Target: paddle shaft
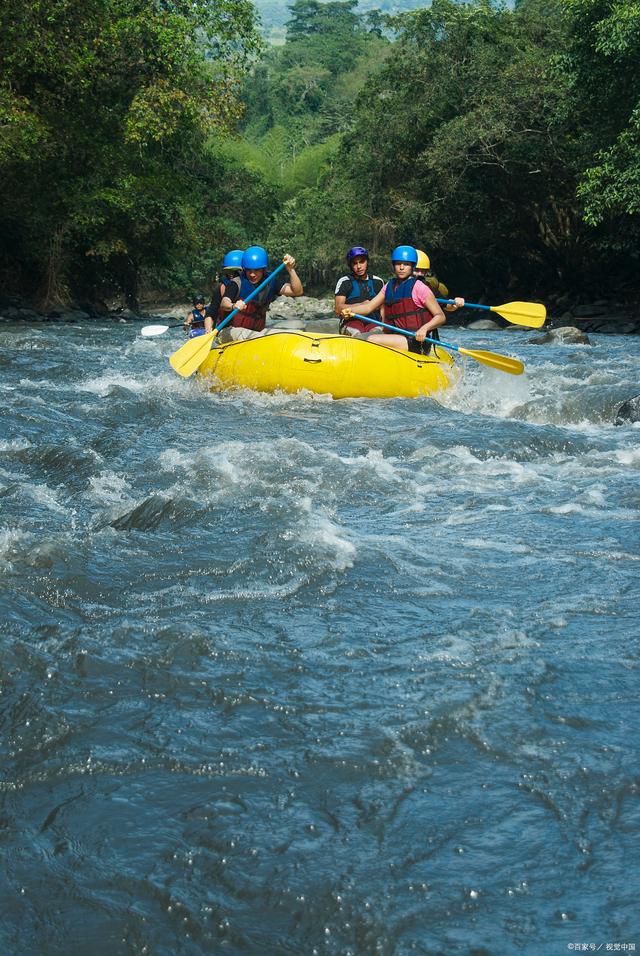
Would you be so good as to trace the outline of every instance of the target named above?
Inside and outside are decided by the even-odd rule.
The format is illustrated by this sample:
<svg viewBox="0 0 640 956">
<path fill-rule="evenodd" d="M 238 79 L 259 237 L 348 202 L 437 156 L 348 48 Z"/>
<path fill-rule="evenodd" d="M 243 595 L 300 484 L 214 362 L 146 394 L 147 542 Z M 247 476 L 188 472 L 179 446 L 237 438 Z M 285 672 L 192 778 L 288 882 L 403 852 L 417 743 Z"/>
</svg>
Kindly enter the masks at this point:
<svg viewBox="0 0 640 956">
<path fill-rule="evenodd" d="M 519 302 L 511 302 L 503 305 L 493 306 L 476 303 L 465 302 L 465 307 L 496 313 L 510 323 L 531 328 L 539 328 L 543 326 L 546 319 L 546 308 L 542 303 Z M 454 299 L 438 298 L 437 302 L 445 304 L 456 304 Z"/>
<path fill-rule="evenodd" d="M 415 333 L 409 330 L 402 329 L 380 321 L 372 319 L 371 317 L 353 313 L 355 317 L 367 323 L 374 324 L 394 332 L 402 334 L 408 337 L 416 338 Z M 427 337 L 425 337 L 424 341 L 428 342 L 458 351 L 460 351 L 459 347 L 454 345 L 448 345 L 442 341 Z"/>
<path fill-rule="evenodd" d="M 493 307 L 487 305 L 474 303 L 469 302 L 465 301 L 464 306 L 466 308 L 473 308 L 480 309 L 488 311 L 493 311 Z M 456 304 L 455 299 L 445 298 L 436 298 L 436 301 L 442 304 Z"/>
<path fill-rule="evenodd" d="M 426 337 L 423 341 L 427 341 L 435 345 L 458 352 L 490 367 L 498 369 L 509 374 L 520 375 L 524 370 L 524 365 L 518 360 L 487 351 L 471 350 Z M 352 313 L 359 319 L 377 325 L 395 332 L 399 332 L 409 337 L 416 338 L 415 332 L 401 329 L 356 313 Z"/>
</svg>

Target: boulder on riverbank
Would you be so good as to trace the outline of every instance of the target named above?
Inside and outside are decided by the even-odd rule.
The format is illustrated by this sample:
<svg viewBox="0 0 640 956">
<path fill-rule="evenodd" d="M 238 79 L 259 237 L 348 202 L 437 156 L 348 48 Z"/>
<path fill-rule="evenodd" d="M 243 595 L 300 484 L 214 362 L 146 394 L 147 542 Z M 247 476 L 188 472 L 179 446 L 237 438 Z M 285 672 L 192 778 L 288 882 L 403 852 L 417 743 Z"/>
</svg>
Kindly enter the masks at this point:
<svg viewBox="0 0 640 956">
<path fill-rule="evenodd" d="M 479 331 L 490 330 L 499 330 L 502 326 L 492 319 L 483 318 L 475 320 L 466 324 L 466 328 Z"/>
<path fill-rule="evenodd" d="M 190 302 L 174 302 L 156 297 L 145 301 L 137 313 L 114 300 L 92 304 L 81 302 L 67 308 L 55 307 L 46 312 L 40 311 L 33 302 L 0 296 L 0 322 L 81 322 L 95 319 L 132 322 L 148 322 L 152 320 L 181 321 L 192 307 Z M 569 295 L 549 299 L 548 306 L 549 315 L 543 333 L 571 328 L 579 335 L 594 332 L 606 334 L 640 334 L 640 312 L 628 303 L 600 300 L 590 304 L 574 304 Z M 297 324 L 281 327 L 304 328 L 310 331 L 337 332 L 338 323 L 333 311 L 334 301 L 332 295 L 320 298 L 304 295 L 296 299 L 284 297 L 275 300 L 270 310 L 269 325 L 292 321 Z M 462 309 L 447 315 L 447 325 L 453 327 L 466 327 L 473 331 L 531 331 L 525 327 L 503 323 L 500 318 L 480 318 L 476 310 Z M 543 344 L 548 340 L 538 337 L 536 344 Z M 573 339 L 575 345 L 581 340 Z"/>
</svg>

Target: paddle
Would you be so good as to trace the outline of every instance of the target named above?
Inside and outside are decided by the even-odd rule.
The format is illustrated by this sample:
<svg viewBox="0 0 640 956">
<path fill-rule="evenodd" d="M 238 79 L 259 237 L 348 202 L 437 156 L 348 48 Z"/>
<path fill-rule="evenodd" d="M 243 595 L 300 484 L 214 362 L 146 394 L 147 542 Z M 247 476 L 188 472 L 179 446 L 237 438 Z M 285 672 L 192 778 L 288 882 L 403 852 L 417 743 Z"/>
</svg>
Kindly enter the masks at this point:
<svg viewBox="0 0 640 956">
<path fill-rule="evenodd" d="M 151 337 L 160 335 L 171 329 L 180 328 L 184 328 L 183 322 L 178 324 L 166 325 L 151 325 L 143 327 L 140 331 L 141 336 Z"/>
<path fill-rule="evenodd" d="M 205 360 L 210 351 L 215 338 L 237 313 L 239 309 L 234 309 L 229 314 L 212 332 L 190 340 L 170 356 L 169 362 L 176 372 L 183 377 L 188 377 L 194 373 Z M 270 274 L 243 301 L 248 302 L 286 266 L 284 262 Z"/>
<path fill-rule="evenodd" d="M 480 363 L 507 373 L 515 375 L 523 374 L 524 366 L 519 360 L 488 351 L 482 350 L 471 350 L 431 338 L 425 337 L 425 341 L 444 348 L 453 350 L 472 358 Z M 356 313 L 351 313 L 356 317 L 368 323 L 374 324 L 409 337 L 416 338 L 415 333 L 373 319 L 369 316 L 360 315 Z"/>
<path fill-rule="evenodd" d="M 546 308 L 542 303 L 519 302 L 511 302 L 504 305 L 494 306 L 465 302 L 465 308 L 474 308 L 494 312 L 500 315 L 512 324 L 533 328 L 539 328 L 543 326 L 546 319 Z M 436 298 L 440 304 L 456 304 L 454 299 Z"/>
</svg>

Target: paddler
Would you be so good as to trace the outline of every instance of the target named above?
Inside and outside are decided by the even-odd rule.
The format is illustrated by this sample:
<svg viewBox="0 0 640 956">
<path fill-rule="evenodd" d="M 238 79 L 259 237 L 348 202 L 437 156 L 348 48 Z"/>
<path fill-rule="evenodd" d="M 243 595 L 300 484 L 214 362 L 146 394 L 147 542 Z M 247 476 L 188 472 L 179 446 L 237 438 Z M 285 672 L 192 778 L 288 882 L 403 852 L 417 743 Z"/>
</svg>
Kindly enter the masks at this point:
<svg viewBox="0 0 640 956">
<path fill-rule="evenodd" d="M 243 254 L 243 250 L 231 250 L 224 255 L 221 277 L 214 290 L 209 308 L 209 313 L 214 316 L 217 324 L 224 319 L 225 314 L 222 310 L 221 305 L 222 299 L 225 295 L 226 287 L 230 280 L 240 275 L 242 269 L 241 262 Z"/>
<path fill-rule="evenodd" d="M 445 284 L 439 281 L 438 277 L 431 269 L 430 259 L 426 252 L 416 248 L 418 259 L 414 274 L 425 282 L 437 298 L 450 298 L 449 291 Z M 464 306 L 465 302 L 464 298 L 460 297 L 455 297 L 454 303 L 445 304 L 445 310 L 451 312 L 455 311 Z"/>
<path fill-rule="evenodd" d="M 360 310 L 362 315 L 371 315 L 384 305 L 384 322 L 416 333 L 414 338 L 380 329 L 379 333 L 368 337 L 369 342 L 421 354 L 428 354 L 432 344 L 424 342 L 425 337 L 437 338 L 437 329 L 446 322 L 445 315 L 428 285 L 413 273 L 418 261 L 417 249 L 408 245 L 399 245 L 391 253 L 394 275 L 373 299 L 361 305 Z M 352 318 L 351 308 L 343 310 L 343 317 Z"/>
<path fill-rule="evenodd" d="M 283 258 L 288 275 L 283 278 L 280 272 L 250 301 L 245 301 L 249 296 L 271 273 L 268 268 L 268 253 L 263 247 L 251 246 L 243 253 L 241 261 L 242 272 L 225 284 L 225 292 L 221 303 L 222 311 L 227 314 L 234 309 L 239 310 L 231 321 L 220 333 L 220 341 L 241 341 L 267 334 L 265 329 L 267 312 L 273 300 L 279 296 L 296 297 L 303 295 L 303 286 L 295 270 L 295 259 L 287 253 Z"/>
<path fill-rule="evenodd" d="M 360 306 L 365 302 L 372 300 L 384 287 L 384 280 L 377 276 L 369 274 L 369 254 L 366 248 L 354 245 L 346 254 L 346 259 L 351 274 L 340 277 L 335 288 L 335 312 L 340 318 L 340 334 L 362 339 L 366 339 L 372 334 L 379 333 L 379 327 L 356 318 L 346 319 L 341 317 L 346 306 L 355 313 L 361 312 Z M 377 320 L 381 319 L 381 313 L 377 309 L 371 316 Z"/>
<path fill-rule="evenodd" d="M 183 327 L 188 334 L 189 338 L 194 338 L 205 334 L 212 331 L 213 327 L 213 322 L 211 317 L 210 310 L 205 307 L 205 296 L 199 293 L 193 297 L 193 308 L 186 317 Z"/>
</svg>

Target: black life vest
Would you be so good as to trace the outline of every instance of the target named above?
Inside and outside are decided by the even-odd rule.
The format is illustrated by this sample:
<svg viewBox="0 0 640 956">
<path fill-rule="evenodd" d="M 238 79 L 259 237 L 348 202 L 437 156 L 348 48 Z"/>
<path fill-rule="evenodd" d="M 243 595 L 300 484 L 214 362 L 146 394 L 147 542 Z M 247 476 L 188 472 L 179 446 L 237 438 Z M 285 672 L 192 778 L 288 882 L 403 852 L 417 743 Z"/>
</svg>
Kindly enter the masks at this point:
<svg viewBox="0 0 640 956">
<path fill-rule="evenodd" d="M 204 329 L 205 325 L 205 318 L 207 314 L 207 309 L 203 314 L 195 307 L 190 314 L 192 318 L 190 325 L 191 330 Z"/>
<path fill-rule="evenodd" d="M 373 278 L 367 275 L 366 280 L 360 280 L 353 276 L 350 276 L 352 287 L 349 295 L 345 297 L 345 305 L 349 305 L 372 300 L 376 295 Z M 360 319 L 342 319 L 341 317 L 339 328 L 341 332 L 347 326 L 365 332 L 378 330 L 383 331 L 382 329 L 375 325 Z M 379 309 L 371 313 L 371 318 L 381 322 L 381 317 Z"/>
</svg>

